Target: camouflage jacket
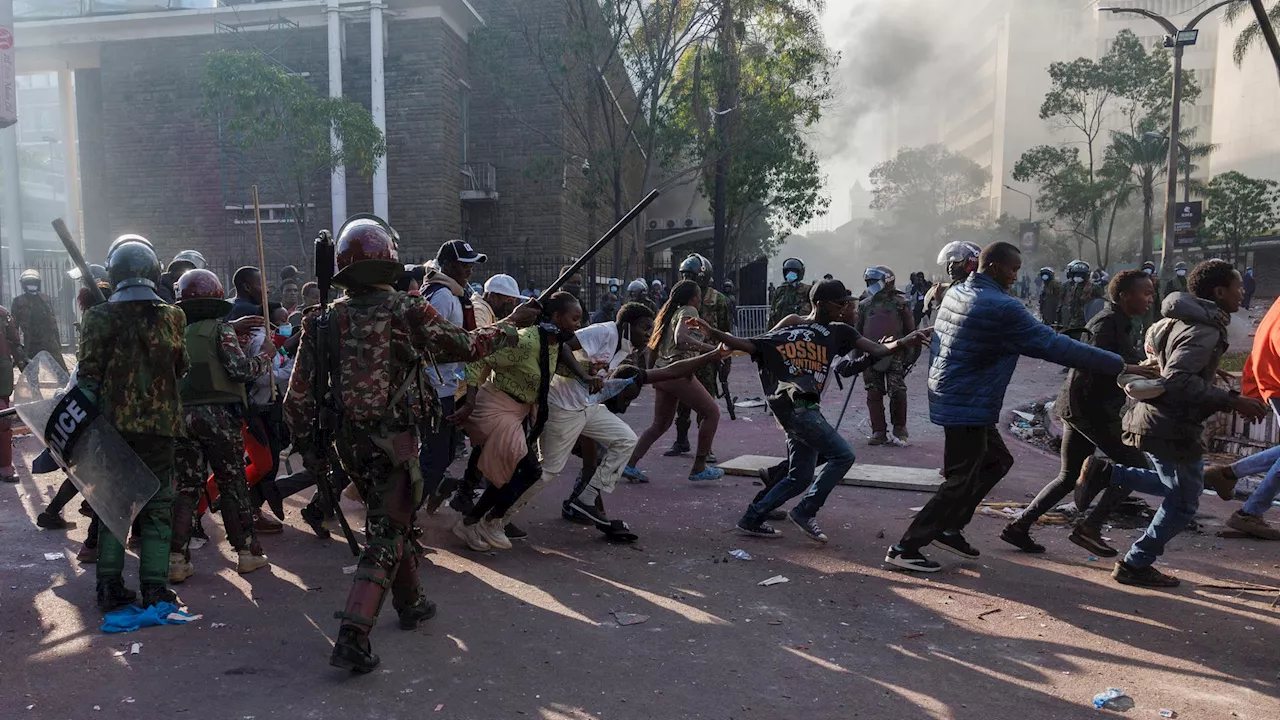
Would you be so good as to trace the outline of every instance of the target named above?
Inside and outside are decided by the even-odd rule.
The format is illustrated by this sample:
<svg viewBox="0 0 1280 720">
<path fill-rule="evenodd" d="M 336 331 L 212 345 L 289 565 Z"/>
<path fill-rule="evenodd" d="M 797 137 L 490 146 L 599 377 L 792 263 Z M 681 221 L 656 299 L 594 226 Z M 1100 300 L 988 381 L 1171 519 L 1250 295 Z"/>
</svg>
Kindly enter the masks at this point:
<svg viewBox="0 0 1280 720">
<path fill-rule="evenodd" d="M 224 321 L 218 325 L 217 359 L 232 380 L 248 383 L 265 374 L 272 368 L 273 358 L 258 355 L 250 356 L 246 355 L 238 336 L 230 323 Z"/>
<path fill-rule="evenodd" d="M 378 293 L 372 296 L 340 298 L 330 306 L 330 332 L 338 333 L 335 342 L 341 357 L 331 359 L 330 380 L 337 383 L 339 365 L 355 361 L 371 369 L 368 376 L 351 385 L 335 387 L 339 408 L 358 404 L 376 393 L 380 395 L 389 387 L 393 393 L 416 372 L 421 377 L 420 362 L 468 362 L 482 358 L 516 340 L 517 328 L 504 321 L 469 332 L 446 321 L 424 298 L 403 293 Z M 284 415 L 296 445 L 300 448 L 310 447 L 314 421 L 319 410 L 315 393 L 318 313 L 304 317 L 301 337 L 284 404 Z M 424 382 L 425 390 L 408 393 L 403 400 L 388 407 L 380 423 L 388 428 L 403 429 L 415 426 L 434 399 Z M 362 316 L 351 304 L 367 307 L 380 301 L 390 310 L 389 342 L 373 345 L 362 339 L 376 332 L 375 328 L 348 324 L 344 332 L 343 325 Z"/>
<path fill-rule="evenodd" d="M 1039 299 L 1039 303 L 1042 321 L 1046 324 L 1053 325 L 1059 321 L 1059 311 L 1062 295 L 1062 284 L 1055 279 L 1044 282 Z"/>
<path fill-rule="evenodd" d="M 803 283 L 789 284 L 780 285 L 775 289 L 771 306 L 768 324 L 771 330 L 779 322 L 791 314 L 806 315 L 812 310 L 809 301 L 810 286 Z"/>
<path fill-rule="evenodd" d="M 727 296 L 713 288 L 707 287 L 703 294 L 700 314 L 713 328 L 731 334 L 734 320 L 731 316 Z"/>
<path fill-rule="evenodd" d="M 78 386 L 95 396 L 104 416 L 118 431 L 176 437 L 183 437 L 182 410 L 177 381 L 188 371 L 189 360 L 185 345 L 185 316 L 181 309 L 171 305 L 142 302 L 103 303 L 86 311 L 82 318 L 79 348 Z"/>
<path fill-rule="evenodd" d="M 14 369 L 22 365 L 23 361 L 18 325 L 6 307 L 0 306 L 0 342 L 4 343 L 0 350 L 0 398 L 7 398 L 12 394 L 14 385 L 13 373 Z"/>
<path fill-rule="evenodd" d="M 1060 324 L 1063 331 L 1084 327 L 1086 323 L 1086 307 L 1096 296 L 1094 285 L 1088 282 L 1082 283 L 1066 283 L 1063 290 L 1061 303 L 1059 309 Z"/>
<path fill-rule="evenodd" d="M 33 355 L 41 349 L 61 353 L 61 343 L 55 315 L 50 299 L 42 293 L 32 294 L 23 293 L 14 298 L 12 305 L 12 314 L 21 331 L 24 345 L 28 350 L 27 355 Z"/>
</svg>

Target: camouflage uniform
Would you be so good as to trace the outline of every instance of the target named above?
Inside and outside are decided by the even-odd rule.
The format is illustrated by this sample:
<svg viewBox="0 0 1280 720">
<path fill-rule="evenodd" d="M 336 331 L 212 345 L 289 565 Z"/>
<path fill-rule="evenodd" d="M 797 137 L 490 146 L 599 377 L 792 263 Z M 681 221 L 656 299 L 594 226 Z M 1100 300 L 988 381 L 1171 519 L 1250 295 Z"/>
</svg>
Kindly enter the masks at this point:
<svg viewBox="0 0 1280 720">
<path fill-rule="evenodd" d="M 770 329 L 787 316 L 794 314 L 801 315 L 806 315 L 812 310 L 809 301 L 810 286 L 800 282 L 783 284 L 774 291 L 768 323 Z"/>
<path fill-rule="evenodd" d="M 0 409 L 7 409 L 14 387 L 14 371 L 23 364 L 18 326 L 6 307 L 0 306 Z M 11 422 L 8 418 L 0 419 L 0 479 L 17 483 L 17 478 L 12 465 L 13 448 Z"/>
<path fill-rule="evenodd" d="M 185 314 L 174 306 L 145 302 L 103 303 L 84 312 L 78 354 L 80 362 L 77 373 L 79 387 L 95 399 L 105 420 L 109 421 L 158 478 L 161 487 L 137 516 L 141 529 L 140 578 L 143 591 L 167 586 L 171 528 L 171 512 L 175 439 L 183 436 L 182 408 L 178 387 L 179 378 L 186 374 L 189 362 L 184 339 Z M 125 547 L 103 525 L 99 538 L 99 559 L 96 567 L 98 582 L 122 577 Z"/>
<path fill-rule="evenodd" d="M 907 390 L 905 382 L 905 361 L 902 354 L 895 354 L 888 361 L 888 367 L 882 370 L 868 368 L 862 376 L 867 392 L 867 405 L 874 438 L 882 439 L 888 429 L 885 417 L 884 399 L 887 394 L 890 401 L 890 414 L 895 435 L 906 438 L 907 402 Z M 861 301 L 858 309 L 857 330 L 876 342 L 886 336 L 901 337 L 914 330 L 914 321 L 909 301 L 900 291 L 883 291 Z"/>
<path fill-rule="evenodd" d="M 1044 282 L 1042 290 L 1039 298 L 1041 318 L 1046 325 L 1054 325 L 1058 323 L 1060 316 L 1060 306 L 1062 295 L 1062 284 L 1055 279 Z"/>
<path fill-rule="evenodd" d="M 56 318 L 49 298 L 42 293 L 24 293 L 14 298 L 12 305 L 12 314 L 22 333 L 25 356 L 31 358 L 41 351 L 48 351 L 61 367 L 66 370 Z"/>
<path fill-rule="evenodd" d="M 1188 292 L 1187 276 L 1180 277 L 1176 275 L 1165 283 L 1163 295 L 1165 297 L 1174 292 Z"/>
<path fill-rule="evenodd" d="M 314 447 L 313 421 L 322 411 L 314 392 L 317 351 L 327 352 L 331 378 L 330 397 L 341 415 L 335 438 L 336 454 L 344 470 L 356 484 L 367 506 L 366 543 L 344 610 L 335 615 L 364 638 L 377 622 L 386 590 L 391 589 L 393 606 L 401 613 L 425 602 L 418 580 L 418 559 L 409 541 L 414 513 L 422 497 L 421 477 L 417 461 L 419 420 L 436 409 L 436 400 L 419 367 L 427 354 L 435 362 L 468 362 L 485 356 L 515 339 L 516 329 L 504 321 L 469 333 L 445 321 L 424 298 L 396 292 L 355 293 L 334 302 L 329 310 L 327 348 L 316 348 L 317 315 L 304 318 L 301 340 L 283 409 L 295 446 L 307 457 L 330 449 Z"/>
<path fill-rule="evenodd" d="M 1063 332 L 1082 329 L 1086 324 L 1086 307 L 1094 297 L 1094 285 L 1086 281 L 1081 283 L 1065 283 L 1059 311 L 1060 315 L 1060 326 Z M 1079 333 L 1072 334 L 1073 338 Z"/>
<path fill-rule="evenodd" d="M 236 551 L 257 550 L 253 531 L 252 510 L 245 478 L 244 443 L 241 431 L 241 417 L 245 408 L 244 401 L 225 402 L 231 398 L 214 399 L 194 399 L 193 381 L 198 374 L 195 369 L 202 363 L 217 363 L 231 381 L 240 384 L 248 383 L 270 370 L 271 360 L 260 356 L 246 357 L 234 330 L 229 323 L 218 321 L 213 329 L 216 357 L 208 358 L 192 357 L 193 370 L 184 381 L 183 418 L 185 437 L 176 441 L 175 454 L 176 495 L 173 505 L 172 552 L 186 554 L 192 528 L 192 518 L 206 482 L 205 467 L 209 467 L 218 486 L 220 507 L 228 542 Z M 196 346 L 188 334 L 188 344 L 194 353 Z M 187 327 L 189 333 L 199 324 L 193 323 Z"/>
</svg>

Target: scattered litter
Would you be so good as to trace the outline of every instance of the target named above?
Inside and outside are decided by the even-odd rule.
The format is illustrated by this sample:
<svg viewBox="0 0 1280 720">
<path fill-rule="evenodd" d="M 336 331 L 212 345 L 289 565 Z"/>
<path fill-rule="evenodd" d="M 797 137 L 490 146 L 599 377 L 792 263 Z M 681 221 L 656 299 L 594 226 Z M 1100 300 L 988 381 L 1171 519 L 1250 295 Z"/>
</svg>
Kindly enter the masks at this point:
<svg viewBox="0 0 1280 720">
<path fill-rule="evenodd" d="M 130 655 L 139 655 L 140 651 L 143 644 L 135 642 L 131 644 Z"/>
<path fill-rule="evenodd" d="M 190 550 L 197 550 L 203 547 L 207 544 L 207 540 L 203 538 L 200 538 L 191 538 L 188 546 Z"/>
<path fill-rule="evenodd" d="M 1097 562 L 1098 558 L 1095 556 L 1090 556 L 1087 561 L 1093 562 Z"/>
<path fill-rule="evenodd" d="M 128 632 L 151 626 L 163 625 L 186 624 L 203 617 L 199 615 L 192 615 L 180 610 L 174 603 L 160 602 L 145 609 L 134 606 L 129 606 L 123 609 L 111 612 L 106 615 L 100 628 L 103 632 L 110 633 Z"/>
<path fill-rule="evenodd" d="M 63 552 L 59 551 L 54 553 L 44 553 L 44 558 L 48 561 L 52 561 L 66 558 Z"/>
<path fill-rule="evenodd" d="M 790 582 L 787 577 L 780 575 L 776 575 L 758 583 L 759 586 L 770 586 Z"/>
<path fill-rule="evenodd" d="M 134 697 L 126 697 L 122 699 L 121 703 L 123 703 L 132 704 L 136 702 Z"/>
<path fill-rule="evenodd" d="M 358 565 L 352 565 L 343 567 L 343 573 L 348 575 L 353 574 L 357 571 Z"/>
<path fill-rule="evenodd" d="M 739 409 L 750 409 L 763 407 L 767 404 L 762 398 L 756 397 L 735 401 L 735 407 Z"/>
<path fill-rule="evenodd" d="M 918 506 L 920 507 L 915 507 L 910 508 L 908 509 L 912 512 L 918 512 L 922 511 L 924 506 Z"/>
<path fill-rule="evenodd" d="M 878 531 L 876 535 L 877 539 L 883 539 L 886 537 L 885 533 L 886 532 L 882 529 Z"/>
<path fill-rule="evenodd" d="M 769 625 L 779 626 L 783 624 L 782 621 L 778 620 L 771 620 L 766 622 Z"/>
<path fill-rule="evenodd" d="M 17 566 L 21 569 L 27 569 L 35 567 L 35 563 L 27 563 L 29 564 L 24 564 Z"/>
<path fill-rule="evenodd" d="M 1177 712 L 1172 710 L 1167 709 L 1159 709 L 1159 715 L 1164 718 L 1177 718 Z"/>
<path fill-rule="evenodd" d="M 922 632 L 914 632 L 903 635 L 904 638 L 909 639 L 913 639 L 923 637 L 924 633 Z"/>
<path fill-rule="evenodd" d="M 736 550 L 731 550 L 729 554 L 733 557 L 745 561 L 749 561 L 753 559 L 751 555 L 747 551 L 740 549 L 734 549 Z"/>
<path fill-rule="evenodd" d="M 1023 615 L 1014 616 L 1016 620 L 1023 620 L 1027 619 L 1027 616 Z"/>
<path fill-rule="evenodd" d="M 1013 414 L 1026 421 L 1031 422 L 1035 420 L 1035 415 L 1025 412 L 1017 410 L 1012 410 Z"/>
<path fill-rule="evenodd" d="M 978 615 L 978 619 L 983 619 L 988 616 L 993 614 L 1000 613 L 1003 609 L 997 608 L 989 610 L 983 612 Z"/>
<path fill-rule="evenodd" d="M 113 656 L 116 657 L 120 657 L 124 656 L 127 652 L 126 650 L 120 650 L 113 652 Z"/>
<path fill-rule="evenodd" d="M 614 611 L 613 614 L 619 625 L 626 626 L 642 624 L 646 622 L 650 619 L 649 615 L 620 612 Z"/>
<path fill-rule="evenodd" d="M 1135 704 L 1134 700 L 1126 694 L 1124 690 L 1116 688 L 1110 688 L 1094 696 L 1093 700 L 1093 704 L 1096 709 L 1102 709 L 1113 710 L 1124 712 L 1134 708 Z"/>
<path fill-rule="evenodd" d="M 227 627 L 227 623 L 213 622 L 208 626 L 212 629 L 224 628 Z"/>
<path fill-rule="evenodd" d="M 99 705 L 94 705 L 92 709 L 95 711 L 99 711 L 101 710 L 101 706 Z"/>
<path fill-rule="evenodd" d="M 439 712 L 443 709 L 444 705 L 445 704 L 437 704 L 434 709 L 434 712 Z"/>
</svg>

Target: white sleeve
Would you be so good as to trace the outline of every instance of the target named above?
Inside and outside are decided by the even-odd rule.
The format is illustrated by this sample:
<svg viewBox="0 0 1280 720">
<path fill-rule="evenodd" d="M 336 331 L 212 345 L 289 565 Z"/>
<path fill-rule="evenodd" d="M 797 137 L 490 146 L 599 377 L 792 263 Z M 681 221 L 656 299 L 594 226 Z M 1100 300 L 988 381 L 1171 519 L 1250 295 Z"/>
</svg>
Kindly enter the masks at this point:
<svg viewBox="0 0 1280 720">
<path fill-rule="evenodd" d="M 577 331 L 576 336 L 588 358 L 593 358 L 606 354 L 611 354 L 617 342 L 615 325 L 611 322 L 590 325 Z"/>
</svg>

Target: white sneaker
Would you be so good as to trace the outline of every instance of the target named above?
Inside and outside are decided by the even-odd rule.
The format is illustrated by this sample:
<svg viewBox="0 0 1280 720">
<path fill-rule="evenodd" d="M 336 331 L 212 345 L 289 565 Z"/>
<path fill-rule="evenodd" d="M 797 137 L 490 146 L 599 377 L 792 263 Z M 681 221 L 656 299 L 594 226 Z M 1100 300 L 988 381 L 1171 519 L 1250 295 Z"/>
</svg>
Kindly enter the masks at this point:
<svg viewBox="0 0 1280 720">
<path fill-rule="evenodd" d="M 472 550 L 479 552 L 484 552 L 488 551 L 492 548 L 482 537 L 478 528 L 479 524 L 467 525 L 464 519 L 459 519 L 452 529 L 454 535 L 460 539 Z"/>
<path fill-rule="evenodd" d="M 501 518 L 486 518 L 476 525 L 483 540 L 493 548 L 498 549 L 507 550 L 512 549 L 512 543 L 505 533 L 504 527 L 505 521 Z"/>
</svg>

